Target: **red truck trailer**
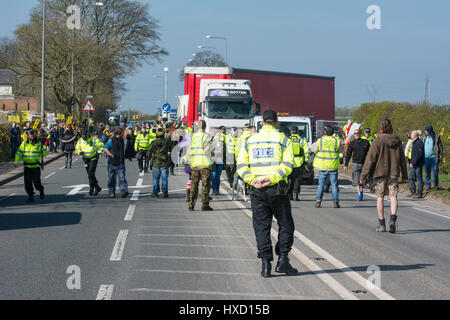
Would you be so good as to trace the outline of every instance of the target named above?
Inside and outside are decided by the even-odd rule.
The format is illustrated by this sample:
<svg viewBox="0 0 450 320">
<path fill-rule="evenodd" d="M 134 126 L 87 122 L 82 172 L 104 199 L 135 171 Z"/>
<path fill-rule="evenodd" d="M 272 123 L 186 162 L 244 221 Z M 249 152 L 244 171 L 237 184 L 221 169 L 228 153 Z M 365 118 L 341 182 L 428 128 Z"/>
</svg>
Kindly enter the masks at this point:
<svg viewBox="0 0 450 320">
<path fill-rule="evenodd" d="M 335 115 L 335 92 L 334 77 L 329 77 L 313 75 L 255 70 L 237 68 L 219 67 L 185 67 L 185 79 L 184 94 L 189 96 L 188 108 L 183 116 L 183 121 L 189 125 L 193 122 L 198 120 L 198 115 L 197 108 L 199 100 L 200 84 L 202 79 L 235 79 L 250 80 L 252 89 L 253 99 L 259 105 L 261 113 L 268 109 L 272 109 L 280 113 L 289 113 L 290 115 L 305 116 L 311 116 L 316 119 L 334 119 Z"/>
</svg>

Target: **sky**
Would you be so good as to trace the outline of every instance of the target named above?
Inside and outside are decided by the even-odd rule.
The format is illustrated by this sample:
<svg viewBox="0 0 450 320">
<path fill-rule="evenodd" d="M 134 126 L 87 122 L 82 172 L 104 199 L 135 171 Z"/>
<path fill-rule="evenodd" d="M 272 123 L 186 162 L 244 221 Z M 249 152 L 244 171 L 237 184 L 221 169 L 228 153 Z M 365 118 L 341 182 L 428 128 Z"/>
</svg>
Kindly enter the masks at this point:
<svg viewBox="0 0 450 320">
<path fill-rule="evenodd" d="M 169 67 L 168 99 L 170 104 L 176 106 L 176 96 L 183 94 L 183 82 L 179 81 L 177 70 L 182 69 L 199 45 L 214 47 L 225 58 L 225 41 L 217 39 L 206 39 L 207 34 L 228 38 L 228 62 L 231 67 L 250 69 L 310 74 L 335 77 L 336 105 L 342 107 L 353 107 L 365 102 L 388 100 L 415 103 L 424 99 L 426 78 L 429 79 L 431 102 L 435 104 L 450 104 L 450 1 L 446 0 L 369 0 L 226 0 L 138 0 L 150 4 L 149 14 L 159 21 L 161 39 L 160 45 L 170 53 L 161 63 L 146 64 L 134 74 L 125 79 L 128 91 L 120 101 L 121 110 L 134 109 L 147 113 L 155 113 L 164 97 L 163 67 Z M 0 37 L 5 36 L 11 37 L 17 25 L 27 22 L 30 10 L 37 4 L 38 0 L 3 1 L 0 16 Z M 372 14 L 366 11 L 371 4 L 380 7 L 380 29 L 370 30 L 366 25 Z"/>
</svg>

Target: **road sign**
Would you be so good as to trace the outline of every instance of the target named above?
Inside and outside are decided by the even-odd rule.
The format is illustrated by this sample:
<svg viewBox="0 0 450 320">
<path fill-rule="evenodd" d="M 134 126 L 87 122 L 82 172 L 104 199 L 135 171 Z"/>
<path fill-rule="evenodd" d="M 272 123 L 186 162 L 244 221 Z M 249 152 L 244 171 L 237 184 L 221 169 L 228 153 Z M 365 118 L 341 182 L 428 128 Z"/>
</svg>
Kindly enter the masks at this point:
<svg viewBox="0 0 450 320">
<path fill-rule="evenodd" d="M 170 104 L 164 104 L 162 108 L 164 110 L 162 111 L 168 112 L 171 108 Z"/>
<path fill-rule="evenodd" d="M 89 99 L 88 100 L 84 108 L 83 107 L 83 111 L 95 111 L 95 109 L 93 105 Z"/>
</svg>

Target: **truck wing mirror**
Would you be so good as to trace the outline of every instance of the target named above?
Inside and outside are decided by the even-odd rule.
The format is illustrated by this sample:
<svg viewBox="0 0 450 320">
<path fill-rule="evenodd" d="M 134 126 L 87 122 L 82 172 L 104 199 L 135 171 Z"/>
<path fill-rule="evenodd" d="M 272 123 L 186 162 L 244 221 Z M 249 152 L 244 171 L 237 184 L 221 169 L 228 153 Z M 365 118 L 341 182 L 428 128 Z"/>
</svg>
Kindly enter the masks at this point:
<svg viewBox="0 0 450 320">
<path fill-rule="evenodd" d="M 261 109 L 261 105 L 258 103 L 256 103 L 256 109 L 255 107 L 256 111 L 255 109 L 255 115 L 260 115 Z"/>
<path fill-rule="evenodd" d="M 197 108 L 199 118 L 200 117 L 203 115 L 202 104 L 203 103 L 199 102 Z"/>
</svg>

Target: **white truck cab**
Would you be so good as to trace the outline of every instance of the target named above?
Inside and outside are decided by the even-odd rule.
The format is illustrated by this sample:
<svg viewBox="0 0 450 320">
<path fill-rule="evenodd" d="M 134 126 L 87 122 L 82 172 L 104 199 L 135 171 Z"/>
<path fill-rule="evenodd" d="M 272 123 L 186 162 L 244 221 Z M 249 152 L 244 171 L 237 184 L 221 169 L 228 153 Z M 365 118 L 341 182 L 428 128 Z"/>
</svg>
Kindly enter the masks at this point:
<svg viewBox="0 0 450 320">
<path fill-rule="evenodd" d="M 219 79 L 202 79 L 200 83 L 200 88 L 198 108 L 198 113 L 199 119 L 205 120 L 207 124 L 207 130 L 211 132 L 223 126 L 228 129 L 234 127 L 243 127 L 245 123 L 249 123 L 254 114 L 253 107 L 254 102 L 251 89 L 251 84 L 249 80 L 243 80 L 231 79 L 227 80 Z"/>
</svg>

